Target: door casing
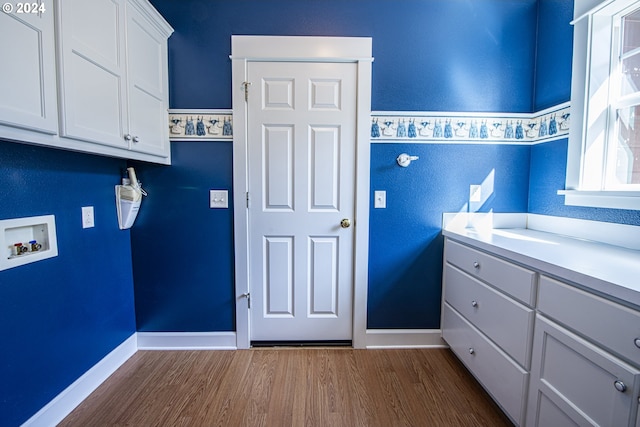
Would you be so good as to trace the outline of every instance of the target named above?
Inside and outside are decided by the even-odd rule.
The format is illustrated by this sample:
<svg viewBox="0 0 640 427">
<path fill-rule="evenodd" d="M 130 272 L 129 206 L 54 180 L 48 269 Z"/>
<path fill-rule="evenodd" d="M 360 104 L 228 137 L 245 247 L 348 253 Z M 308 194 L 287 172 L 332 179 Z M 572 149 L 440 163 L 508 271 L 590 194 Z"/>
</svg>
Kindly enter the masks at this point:
<svg viewBox="0 0 640 427">
<path fill-rule="evenodd" d="M 245 294 L 250 292 L 247 200 L 248 182 L 247 105 L 245 101 L 245 84 L 247 77 L 247 63 L 254 61 L 283 62 L 351 62 L 357 64 L 356 148 L 355 185 L 356 189 L 355 212 L 353 224 L 355 234 L 354 238 L 353 299 L 353 348 L 366 348 L 367 294 L 368 276 L 369 201 L 370 173 L 370 142 L 372 39 L 365 37 L 317 37 L 295 36 L 232 36 L 232 94 L 234 125 L 233 152 L 234 233 L 235 263 L 236 345 L 239 349 L 250 348 L 250 312 Z M 248 85 L 248 97 L 254 88 Z"/>
</svg>

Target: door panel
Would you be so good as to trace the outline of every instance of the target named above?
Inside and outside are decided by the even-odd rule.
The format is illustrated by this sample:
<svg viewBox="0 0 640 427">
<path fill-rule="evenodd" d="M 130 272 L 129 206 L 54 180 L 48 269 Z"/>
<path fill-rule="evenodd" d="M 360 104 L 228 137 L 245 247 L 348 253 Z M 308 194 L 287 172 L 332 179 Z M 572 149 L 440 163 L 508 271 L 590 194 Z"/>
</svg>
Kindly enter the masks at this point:
<svg viewBox="0 0 640 427">
<path fill-rule="evenodd" d="M 309 141 L 312 161 L 310 167 L 310 210 L 331 210 L 338 211 L 339 193 L 339 179 L 340 129 L 334 126 L 332 127 L 311 127 Z"/>
<path fill-rule="evenodd" d="M 55 58 L 53 11 L 48 10 L 40 14 L 0 13 L 0 48 L 0 57 L 5 58 L 0 64 L 0 114 L 0 122 L 15 126 L 50 134 L 56 134 L 58 129 Z"/>
<path fill-rule="evenodd" d="M 77 0 L 60 2 L 61 12 L 61 24 L 60 28 L 61 48 L 60 66 L 63 77 L 63 83 L 60 87 L 60 102 L 64 111 L 61 129 L 62 136 L 128 149 L 128 144 L 123 137 L 127 129 L 128 104 L 127 99 L 124 28 L 124 2 L 120 0 L 105 0 L 89 2 Z"/>
<path fill-rule="evenodd" d="M 338 314 L 337 310 L 338 302 L 337 286 L 338 284 L 338 250 L 339 244 L 338 237 L 310 237 L 309 242 L 310 246 L 309 251 L 310 255 L 309 294 L 311 298 L 309 302 L 309 310 L 308 315 L 311 317 L 336 317 Z"/>
<path fill-rule="evenodd" d="M 265 244 L 264 251 L 265 258 L 262 263 L 266 267 L 264 286 L 264 317 L 291 317 L 294 315 L 293 308 L 293 237 L 284 237 L 266 236 L 264 240 Z"/>
<path fill-rule="evenodd" d="M 353 219 L 355 194 L 356 63 L 285 63 L 249 62 L 248 74 L 253 90 L 249 97 L 248 114 L 249 188 L 250 198 L 249 223 L 251 314 L 251 340 L 350 340 L 352 336 L 353 250 L 354 227 L 343 228 L 339 225 L 343 218 Z"/>
<path fill-rule="evenodd" d="M 289 211 L 293 210 L 293 173 L 294 167 L 293 130 L 293 126 L 265 126 L 263 140 L 263 154 L 264 158 L 263 171 L 263 181 L 262 190 L 264 193 L 262 197 L 265 203 L 264 210 L 285 210 Z"/>
</svg>

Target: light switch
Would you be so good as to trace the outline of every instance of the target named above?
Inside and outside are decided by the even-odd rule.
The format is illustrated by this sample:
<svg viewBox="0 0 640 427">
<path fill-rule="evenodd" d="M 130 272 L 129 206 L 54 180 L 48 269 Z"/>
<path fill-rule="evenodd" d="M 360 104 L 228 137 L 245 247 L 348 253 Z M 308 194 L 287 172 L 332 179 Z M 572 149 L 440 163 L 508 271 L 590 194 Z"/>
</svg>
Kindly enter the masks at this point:
<svg viewBox="0 0 640 427">
<path fill-rule="evenodd" d="M 386 208 L 386 191 L 375 191 L 374 194 L 374 208 Z"/>
<path fill-rule="evenodd" d="M 210 208 L 228 208 L 228 190 L 210 190 Z"/>
</svg>

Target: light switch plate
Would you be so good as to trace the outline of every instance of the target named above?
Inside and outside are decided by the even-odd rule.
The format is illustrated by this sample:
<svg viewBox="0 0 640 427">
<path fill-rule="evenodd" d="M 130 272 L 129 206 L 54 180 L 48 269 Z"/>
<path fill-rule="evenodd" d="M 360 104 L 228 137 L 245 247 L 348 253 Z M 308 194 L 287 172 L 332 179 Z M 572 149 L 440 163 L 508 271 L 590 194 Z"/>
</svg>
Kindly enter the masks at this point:
<svg viewBox="0 0 640 427">
<path fill-rule="evenodd" d="M 210 190 L 210 208 L 228 208 L 228 190 Z"/>
<path fill-rule="evenodd" d="M 375 191 L 374 194 L 374 208 L 386 208 L 386 191 Z"/>
</svg>

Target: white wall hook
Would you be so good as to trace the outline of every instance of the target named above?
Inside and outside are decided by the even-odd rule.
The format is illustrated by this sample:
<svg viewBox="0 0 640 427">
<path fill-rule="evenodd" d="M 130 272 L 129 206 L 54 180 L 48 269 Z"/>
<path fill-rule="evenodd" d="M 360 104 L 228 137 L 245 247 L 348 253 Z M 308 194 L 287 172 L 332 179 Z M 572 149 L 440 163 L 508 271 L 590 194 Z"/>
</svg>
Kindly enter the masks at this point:
<svg viewBox="0 0 640 427">
<path fill-rule="evenodd" d="M 411 161 L 417 160 L 420 158 L 417 156 L 411 156 L 405 153 L 403 153 L 398 156 L 396 160 L 399 166 L 403 167 L 407 167 L 410 165 Z"/>
</svg>

